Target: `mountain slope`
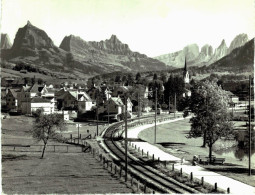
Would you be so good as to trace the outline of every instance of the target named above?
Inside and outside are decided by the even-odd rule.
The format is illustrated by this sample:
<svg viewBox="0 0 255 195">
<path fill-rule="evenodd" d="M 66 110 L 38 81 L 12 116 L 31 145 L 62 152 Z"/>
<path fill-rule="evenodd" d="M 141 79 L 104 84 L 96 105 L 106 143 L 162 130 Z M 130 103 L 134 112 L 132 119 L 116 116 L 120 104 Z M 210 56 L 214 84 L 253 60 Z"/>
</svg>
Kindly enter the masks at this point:
<svg viewBox="0 0 255 195">
<path fill-rule="evenodd" d="M 155 59 L 147 57 L 146 55 L 136 52 L 132 52 L 127 44 L 124 44 L 114 35 L 104 41 L 97 42 L 93 41 L 87 42 L 83 40 L 79 37 L 72 35 L 65 37 L 61 43 L 60 48 L 68 52 L 72 53 L 74 59 L 81 62 L 82 61 L 95 64 L 102 65 L 103 67 L 108 69 L 108 72 L 115 71 L 144 71 L 165 69 L 167 65 Z"/>
<path fill-rule="evenodd" d="M 8 35 L 6 34 L 1 34 L 1 38 L 0 43 L 1 41 L 0 49 L 10 49 L 12 46 Z"/>
<path fill-rule="evenodd" d="M 123 44 L 114 34 L 111 38 L 104 41 L 96 42 L 87 42 L 78 37 L 71 35 L 64 38 L 60 46 L 60 47 L 55 46 L 53 42 L 46 32 L 34 26 L 28 21 L 26 25 L 18 30 L 12 47 L 8 49 L 1 49 L 1 57 L 6 60 L 15 64 L 20 63 L 36 66 L 42 69 L 46 69 L 51 72 L 60 73 L 69 73 L 75 77 L 80 76 L 90 76 L 98 74 L 116 71 L 140 71 L 161 70 L 166 68 L 165 64 L 155 59 L 150 58 L 143 54 L 136 52 L 132 52 L 127 44 Z"/>
<path fill-rule="evenodd" d="M 208 70 L 219 71 L 226 71 L 238 73 L 241 72 L 254 72 L 254 38 L 253 38 L 242 46 L 240 47 L 235 48 L 232 52 L 219 60 L 208 66 Z"/>
<path fill-rule="evenodd" d="M 207 44 L 202 47 L 200 53 L 198 47 L 198 45 L 196 50 L 194 50 L 194 45 L 196 44 L 193 44 L 193 50 L 196 54 L 191 57 L 190 56 L 190 52 L 187 52 L 187 48 L 191 46 L 187 46 L 182 50 L 172 53 L 161 55 L 154 58 L 157 59 L 165 63 L 169 66 L 173 66 L 177 68 L 179 68 L 183 67 L 183 63 L 184 56 L 186 56 L 189 66 L 202 66 L 207 65 L 207 66 L 217 61 L 228 54 L 230 54 L 234 49 L 239 47 L 245 44 L 248 40 L 248 36 L 245 34 L 240 34 L 235 37 L 231 43 L 229 49 L 227 46 L 224 39 L 222 41 L 220 45 L 213 51 L 213 47 Z"/>
</svg>

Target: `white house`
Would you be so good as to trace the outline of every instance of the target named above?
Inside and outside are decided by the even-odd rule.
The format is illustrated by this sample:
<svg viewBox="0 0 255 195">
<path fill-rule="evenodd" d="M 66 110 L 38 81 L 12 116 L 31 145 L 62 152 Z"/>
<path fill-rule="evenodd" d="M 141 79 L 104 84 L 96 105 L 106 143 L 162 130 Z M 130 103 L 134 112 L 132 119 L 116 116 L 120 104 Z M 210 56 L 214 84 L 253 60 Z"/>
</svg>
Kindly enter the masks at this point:
<svg viewBox="0 0 255 195">
<path fill-rule="evenodd" d="M 21 110 L 22 114 L 31 114 L 37 110 L 38 109 L 43 109 L 43 113 L 45 114 L 49 114 L 54 113 L 54 101 L 40 97 L 34 97 L 30 99 L 30 100 L 22 102 Z"/>
</svg>

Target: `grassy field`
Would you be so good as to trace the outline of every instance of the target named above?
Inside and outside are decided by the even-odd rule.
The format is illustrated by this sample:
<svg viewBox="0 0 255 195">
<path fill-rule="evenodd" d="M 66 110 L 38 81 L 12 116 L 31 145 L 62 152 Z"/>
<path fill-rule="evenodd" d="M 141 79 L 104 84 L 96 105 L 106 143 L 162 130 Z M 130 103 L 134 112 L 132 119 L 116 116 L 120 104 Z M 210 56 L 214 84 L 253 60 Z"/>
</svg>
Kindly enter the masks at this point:
<svg viewBox="0 0 255 195">
<path fill-rule="evenodd" d="M 132 190 L 126 187 L 126 184 L 116 178 L 111 176 L 96 159 L 94 159 L 90 153 L 82 153 L 80 148 L 71 150 L 70 148 L 68 154 L 66 151 L 67 144 L 50 141 L 49 145 L 55 144 L 62 145 L 54 153 L 51 147 L 47 147 L 44 159 L 40 159 L 42 149 L 38 148 L 31 153 L 30 149 L 16 148 L 14 152 L 13 147 L 2 147 L 2 189 L 5 194 L 51 194 L 55 193 L 62 194 L 86 194 L 125 193 L 132 193 Z M 18 144 L 27 145 L 42 144 L 35 141 L 29 133 L 34 118 L 22 116 L 13 116 L 10 118 L 2 120 L 2 144 Z M 87 132 L 94 134 L 96 131 L 96 127 L 84 123 L 80 130 L 80 132 L 84 137 Z M 76 133 L 77 129 L 73 123 L 67 125 L 67 130 L 63 136 L 69 137 L 71 133 Z M 99 129 L 102 130 L 104 126 L 100 126 Z"/>
<path fill-rule="evenodd" d="M 181 158 L 183 157 L 187 160 L 192 160 L 193 155 L 209 155 L 209 148 L 201 148 L 202 142 L 202 138 L 196 138 L 198 139 L 193 138 L 189 139 L 185 137 L 189 134 L 188 133 L 190 128 L 189 120 L 188 119 L 184 120 L 171 123 L 157 126 L 157 143 L 158 147 L 159 147 L 165 151 L 170 153 L 177 157 Z M 246 158 L 241 161 L 230 156 L 213 152 L 214 156 L 226 158 L 225 165 L 213 166 L 215 165 L 204 165 L 204 167 L 208 169 L 219 173 L 243 182 L 253 186 L 255 186 L 255 155 L 253 155 L 252 160 L 253 176 L 249 177 L 248 174 L 248 162 Z M 154 127 L 141 132 L 138 137 L 153 144 L 154 140 Z M 215 143 L 215 148 L 222 147 L 220 146 L 227 143 L 223 141 L 219 141 Z"/>
</svg>

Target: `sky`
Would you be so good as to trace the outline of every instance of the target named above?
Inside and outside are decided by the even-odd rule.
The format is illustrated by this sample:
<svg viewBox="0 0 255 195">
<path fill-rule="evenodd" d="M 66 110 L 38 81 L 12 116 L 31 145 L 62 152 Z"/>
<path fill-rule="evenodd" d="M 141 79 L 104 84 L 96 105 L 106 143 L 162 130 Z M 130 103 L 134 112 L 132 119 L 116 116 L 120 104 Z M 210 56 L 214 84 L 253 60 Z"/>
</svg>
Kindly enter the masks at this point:
<svg viewBox="0 0 255 195">
<path fill-rule="evenodd" d="M 132 51 L 137 51 L 152 57 L 177 51 L 183 49 L 186 45 L 196 43 L 200 49 L 203 45 L 208 44 L 212 45 L 214 49 L 218 47 L 224 38 L 228 47 L 234 37 L 241 33 L 246 33 L 250 39 L 255 37 L 255 0 L 2 0 L 1 7 L 1 32 L 8 34 L 12 43 L 13 43 L 17 29 L 25 26 L 28 20 L 35 26 L 45 31 L 52 40 L 56 46 L 59 46 L 64 37 L 72 34 L 80 37 L 86 41 L 99 41 L 109 39 L 114 33 L 122 43 L 127 43 Z"/>
</svg>

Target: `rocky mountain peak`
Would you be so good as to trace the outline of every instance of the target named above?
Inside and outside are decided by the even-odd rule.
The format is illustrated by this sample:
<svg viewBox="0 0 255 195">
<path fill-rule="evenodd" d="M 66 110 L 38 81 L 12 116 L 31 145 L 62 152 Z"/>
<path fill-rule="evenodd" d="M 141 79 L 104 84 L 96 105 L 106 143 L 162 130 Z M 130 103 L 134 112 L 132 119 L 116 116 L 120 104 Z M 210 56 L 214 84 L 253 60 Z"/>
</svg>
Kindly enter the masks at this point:
<svg viewBox="0 0 255 195">
<path fill-rule="evenodd" d="M 27 24 L 29 26 L 31 26 L 32 25 L 30 21 L 28 19 Z"/>
<path fill-rule="evenodd" d="M 117 37 L 116 35 L 111 35 L 111 36 L 109 40 L 111 43 L 116 44 L 121 44 L 121 42 Z"/>
<path fill-rule="evenodd" d="M 248 35 L 243 33 L 238 35 L 237 35 L 231 43 L 229 49 L 228 48 L 228 53 L 231 53 L 235 48 L 243 46 L 244 44 L 248 42 Z"/>
<path fill-rule="evenodd" d="M 0 49 L 10 49 L 12 46 L 8 35 L 6 34 L 1 34 L 1 41 L 0 39 L 1 44 Z"/>
<path fill-rule="evenodd" d="M 221 42 L 220 46 L 217 48 L 222 47 L 227 47 L 225 40 L 224 38 Z"/>
<path fill-rule="evenodd" d="M 48 48 L 53 48 L 55 47 L 52 41 L 48 36 L 45 31 L 42 30 L 34 26 L 28 21 L 26 25 L 23 28 L 19 28 L 19 29 L 15 37 L 13 48 L 14 50 L 18 50 L 21 48 L 28 48 L 33 50 L 37 49 Z"/>
<path fill-rule="evenodd" d="M 201 53 L 205 55 L 206 56 L 212 56 L 213 54 L 213 47 L 211 45 L 207 44 L 205 44 L 201 49 Z"/>
</svg>

